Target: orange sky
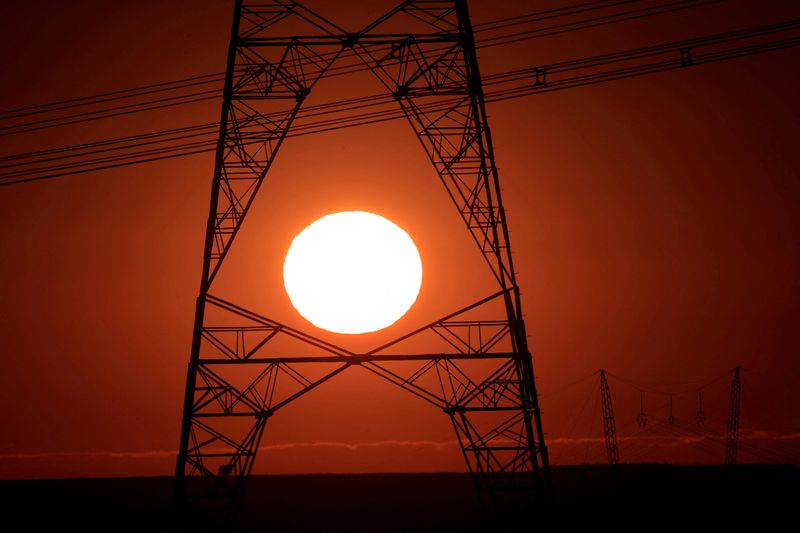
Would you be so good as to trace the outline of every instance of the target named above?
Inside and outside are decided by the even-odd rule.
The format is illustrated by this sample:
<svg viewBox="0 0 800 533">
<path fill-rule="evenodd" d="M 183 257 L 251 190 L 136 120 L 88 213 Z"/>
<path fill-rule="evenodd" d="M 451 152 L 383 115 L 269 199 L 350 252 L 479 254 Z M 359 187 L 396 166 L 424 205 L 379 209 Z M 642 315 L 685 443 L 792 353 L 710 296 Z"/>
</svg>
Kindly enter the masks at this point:
<svg viewBox="0 0 800 533">
<path fill-rule="evenodd" d="M 704 392 L 709 433 L 723 431 L 731 369 L 744 366 L 743 427 L 754 450 L 770 449 L 797 458 L 800 451 L 799 297 L 800 245 L 798 123 L 797 49 L 488 105 L 544 418 L 554 462 L 604 461 L 595 371 L 602 367 L 610 371 L 623 460 L 720 462 L 724 453 L 719 443 L 635 430 L 640 394 L 615 375 L 655 392 L 675 391 L 675 415 L 683 425 L 695 419 L 696 385 L 718 377 Z M 213 160 L 208 154 L 0 189 L 0 419 L 0 478 L 171 474 L 174 466 Z M 361 349 L 491 293 L 488 273 L 407 124 L 396 122 L 294 139 L 286 143 L 221 276 L 217 292 L 276 319 L 309 329 L 290 306 L 279 276 L 284 254 L 295 233 L 326 212 L 355 209 L 381 213 L 408 231 L 419 247 L 425 271 L 418 304 L 389 331 L 352 340 L 333 334 L 326 337 Z M 230 14 L 228 1 L 164 2 L 144 4 L 83 1 L 42 8 L 0 5 L 1 108 L 8 109 L 224 70 Z M 268 425 L 255 472 L 350 472 L 464 470 L 447 417 L 405 393 L 355 367 L 278 414 Z M 732 0 L 692 11 L 483 51 L 479 55 L 484 74 L 796 18 L 800 10 L 793 1 L 759 3 Z M 0 155 L 217 120 L 218 101 L 168 111 L 1 139 Z M 307 2 L 323 15 L 348 28 L 358 28 L 393 4 L 359 1 L 342 14 L 340 2 Z M 472 2 L 474 23 L 545 9 L 555 2 Z M 320 84 L 315 102 L 377 91 L 358 82 Z M 650 393 L 644 398 L 655 427 L 665 416 L 666 395 Z"/>
</svg>

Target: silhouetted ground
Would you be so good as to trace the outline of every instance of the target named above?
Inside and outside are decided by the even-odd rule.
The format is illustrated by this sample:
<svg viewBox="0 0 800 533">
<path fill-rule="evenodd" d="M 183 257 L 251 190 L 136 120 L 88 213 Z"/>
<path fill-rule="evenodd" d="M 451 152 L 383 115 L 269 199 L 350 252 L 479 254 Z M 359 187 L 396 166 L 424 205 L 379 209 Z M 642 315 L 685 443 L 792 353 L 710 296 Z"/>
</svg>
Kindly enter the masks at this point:
<svg viewBox="0 0 800 533">
<path fill-rule="evenodd" d="M 593 465 L 553 467 L 553 476 L 558 502 L 558 522 L 562 531 L 750 531 L 792 531 L 797 529 L 800 498 L 800 468 L 788 466 L 695 467 L 660 465 L 622 465 L 616 468 Z M 468 476 L 461 474 L 390 474 L 382 475 L 341 475 L 255 476 L 250 482 L 237 530 L 244 531 L 402 532 L 491 531 L 495 522 L 482 511 Z M 156 532 L 169 530 L 169 508 L 172 486 L 172 478 L 132 478 L 19 481 L 0 481 L 0 512 L 4 531 L 68 530 L 122 532 L 129 531 Z M 521 526 L 526 511 L 501 529 L 517 531 L 535 529 Z M 21 528 L 6 527 L 19 521 Z"/>
</svg>

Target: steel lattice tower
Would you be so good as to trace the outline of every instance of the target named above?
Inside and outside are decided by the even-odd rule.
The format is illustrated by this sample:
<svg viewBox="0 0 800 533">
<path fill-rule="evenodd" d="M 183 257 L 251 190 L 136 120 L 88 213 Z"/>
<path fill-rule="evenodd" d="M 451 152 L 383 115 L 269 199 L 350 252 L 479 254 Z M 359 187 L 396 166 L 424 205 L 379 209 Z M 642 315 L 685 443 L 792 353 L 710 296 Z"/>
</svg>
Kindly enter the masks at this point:
<svg viewBox="0 0 800 533">
<path fill-rule="evenodd" d="M 610 390 L 605 371 L 601 369 L 599 374 L 600 378 L 600 388 L 604 436 L 607 455 L 609 464 L 614 465 L 619 463 L 619 450 L 617 440 L 615 419 L 613 409 Z"/>
<path fill-rule="evenodd" d="M 236 0 L 224 91 L 199 294 L 197 300 L 176 472 L 175 501 L 178 512 L 200 507 L 225 520 L 236 511 L 268 421 L 275 412 L 350 367 L 358 365 L 440 408 L 450 419 L 481 500 L 492 509 L 501 508 L 508 495 L 529 497 L 549 492 L 548 459 L 512 256 L 466 0 L 405 1 L 357 33 L 350 33 L 290 0 Z M 356 56 L 379 80 L 405 115 L 496 281 L 497 292 L 368 352 L 355 352 L 320 339 L 223 298 L 214 291 L 214 281 L 307 96 L 340 56 Z M 281 337 L 304 345 L 308 353 L 288 357 L 270 352 Z M 405 351 L 404 342 L 413 338 L 439 339 L 429 352 Z M 282 35 L 278 28 L 289 19 L 308 32 Z M 398 33 L 392 29 L 407 21 L 412 31 Z M 494 317 L 473 318 L 480 310 Z"/>
<path fill-rule="evenodd" d="M 737 456 L 739 432 L 741 393 L 741 385 L 740 368 L 738 365 L 735 369 L 731 384 L 728 416 L 726 433 L 725 464 L 730 465 L 735 465 L 737 461 Z"/>
</svg>

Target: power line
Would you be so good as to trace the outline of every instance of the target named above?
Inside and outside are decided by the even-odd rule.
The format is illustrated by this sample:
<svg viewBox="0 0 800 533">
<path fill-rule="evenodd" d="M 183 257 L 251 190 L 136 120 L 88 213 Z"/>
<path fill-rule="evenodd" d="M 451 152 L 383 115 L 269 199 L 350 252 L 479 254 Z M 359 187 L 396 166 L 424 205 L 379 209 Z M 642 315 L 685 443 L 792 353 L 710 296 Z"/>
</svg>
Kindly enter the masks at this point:
<svg viewBox="0 0 800 533">
<path fill-rule="evenodd" d="M 217 131 L 219 127 L 219 123 L 207 123 L 204 124 L 164 130 L 136 135 L 121 137 L 99 141 L 36 151 L 0 157 L 0 162 L 22 160 L 37 157 L 44 157 L 60 153 L 67 153 L 90 148 L 100 148 L 123 143 L 146 140 L 161 137 L 168 137 L 175 134 L 191 132 L 206 129 Z M 75 157 L 74 153 L 62 157 L 66 158 Z M 8 165 L 0 166 L 0 169 L 18 165 Z M 102 152 L 106 149 L 102 149 L 95 152 Z"/>
<path fill-rule="evenodd" d="M 128 104 L 101 110 L 81 113 L 4 127 L 0 127 L 0 137 L 43 130 L 55 127 L 73 125 L 106 118 L 114 118 L 140 112 L 156 110 L 204 101 L 217 99 L 220 93 L 216 90 L 210 90 L 147 101 L 142 103 Z"/>
<path fill-rule="evenodd" d="M 682 395 L 690 393 L 694 393 L 701 391 L 722 380 L 730 375 L 730 370 L 726 371 L 715 376 L 694 381 L 697 385 L 681 388 L 680 390 L 670 389 L 657 389 L 650 387 L 641 385 L 634 381 L 619 375 L 609 372 L 605 372 L 608 376 L 613 378 L 641 393 L 645 393 L 663 396 Z"/>
<path fill-rule="evenodd" d="M 527 40 L 560 35 L 566 33 L 588 29 L 593 29 L 610 24 L 640 19 L 651 16 L 671 13 L 685 9 L 705 6 L 721 2 L 726 0 L 679 0 L 672 3 L 631 10 L 620 13 L 613 14 L 541 28 L 482 40 L 477 48 L 485 48 L 503 45 L 513 44 Z"/>
<path fill-rule="evenodd" d="M 41 113 L 45 113 L 148 95 L 213 83 L 221 83 L 224 76 L 221 72 L 123 90 L 0 112 L 0 120 L 8 120 Z M 597 17 L 544 27 L 529 31 L 524 38 L 517 38 L 518 34 L 490 38 L 478 45 L 478 48 L 508 44 L 562 33 L 566 31 L 577 31 L 611 23 L 624 21 L 667 12 L 664 8 L 678 5 L 682 9 L 720 2 L 724 0 L 681 0 L 670 4 L 653 6 Z M 494 31 L 519 24 L 526 24 L 632 3 L 637 3 L 643 0 L 604 0 L 591 2 L 489 22 L 476 26 L 478 31 Z M 335 66 L 328 70 L 327 77 L 363 72 L 369 70 L 359 61 L 355 63 Z M 101 114 L 118 108 L 94 111 L 102 115 L 94 119 L 109 118 L 117 115 Z M 0 131 L 21 128 L 30 124 L 23 124 L 0 128 Z M 320 58 L 330 59 L 335 56 L 338 52 L 320 54 Z M 221 87 L 213 91 L 206 91 L 202 94 L 216 93 L 216 97 L 221 95 Z M 26 133 L 37 129 L 23 130 L 12 133 Z M 537 34 L 557 29 L 557 33 Z M 389 50 L 385 47 L 379 47 L 372 51 Z M 138 105 L 146 105 L 147 102 L 123 107 L 128 108 Z M 58 125 L 74 124 L 73 121 Z M 513 36 L 513 40 L 501 41 Z M 197 101 L 186 101 L 185 103 L 194 103 Z M 442 51 L 447 48 L 441 48 L 436 50 Z M 601 20 L 603 24 L 595 24 Z"/>
<path fill-rule="evenodd" d="M 17 124 L 0 128 L 0 131 L 4 130 L 8 132 L 0 135 L 7 135 L 15 133 L 21 133 L 38 130 L 40 128 L 22 129 L 27 126 L 38 125 L 46 123 L 58 122 L 55 124 L 48 124 L 55 126 L 69 125 L 84 121 L 93 120 L 100 118 L 112 118 L 119 115 L 109 112 L 117 110 L 126 110 L 122 114 L 129 114 L 130 112 L 147 111 L 155 109 L 160 109 L 170 106 L 162 105 L 153 106 L 152 104 L 160 103 L 172 100 L 180 100 L 182 101 L 172 103 L 181 104 L 193 103 L 209 99 L 214 99 L 219 93 L 215 91 L 204 91 L 197 93 L 193 93 L 170 98 L 163 98 L 156 101 L 149 101 L 106 109 L 93 111 L 88 114 L 92 116 L 78 115 L 72 115 L 29 123 Z M 568 70 L 568 65 L 564 64 L 554 64 L 539 68 L 543 69 L 547 69 L 552 72 L 557 70 L 564 71 Z M 186 87 L 185 80 L 179 80 L 174 87 Z M 524 73 L 525 69 L 507 73 L 505 75 L 512 74 Z M 387 95 L 378 95 L 377 98 L 387 99 Z M 605 56 L 599 56 L 593 59 L 609 59 Z M 207 98 L 191 98 L 196 96 L 207 96 Z M 75 121 L 69 121 L 68 118 L 75 118 Z M 208 75 L 216 78 L 219 75 Z M 136 93 L 137 95 L 148 93 L 146 90 L 145 93 Z M 18 130 L 9 132 L 7 130 Z M 659 50 L 649 50 L 656 52 Z M 169 84 L 174 82 L 166 82 Z"/>
<path fill-rule="evenodd" d="M 524 15 L 514 16 L 473 25 L 473 29 L 475 33 L 479 33 L 496 29 L 495 24 L 504 24 L 499 27 L 506 28 L 535 21 L 546 20 L 569 14 L 575 14 L 627 4 L 640 2 L 642 0 L 595 0 L 580 4 L 541 11 Z"/>
<path fill-rule="evenodd" d="M 217 81 L 225 75 L 218 73 L 200 75 L 182 79 L 164 82 L 115 91 L 30 106 L 8 110 L 0 112 L 0 119 L 16 118 L 10 115 L 26 116 L 37 112 L 45 112 L 110 101 L 142 95 L 172 90 L 174 85 L 178 88 L 195 86 Z"/>
<path fill-rule="evenodd" d="M 485 78 L 486 102 L 496 102 L 534 94 L 610 81 L 792 47 L 800 45 L 800 36 L 732 47 L 735 42 L 800 29 L 800 21 L 794 20 L 781 23 L 648 47 L 494 74 Z M 216 140 L 214 135 L 216 127 L 213 123 L 168 130 L 174 133 L 152 132 L 147 134 L 4 157 L 0 161 L 10 163 L 0 166 L 0 170 L 14 169 L 0 176 L 0 185 L 26 182 L 109 168 L 109 162 L 131 164 L 153 160 L 154 144 L 163 143 L 166 147 L 158 152 L 159 159 L 169 157 L 168 150 L 171 145 L 176 150 L 175 157 L 213 150 Z M 338 101 L 310 106 L 300 113 L 290 136 L 300 136 L 404 118 L 404 114 L 389 95 L 378 95 Z M 141 153 L 142 161 L 136 161 L 137 151 L 112 160 L 106 155 L 93 159 L 94 154 L 129 150 L 147 145 Z M 444 110 L 455 103 L 452 98 L 424 105 L 421 109 L 428 113 Z M 68 164 L 41 166 L 60 159 L 76 159 Z M 183 141 L 199 137 L 204 134 L 208 137 L 191 144 L 191 151 Z M 181 105 L 174 102 L 163 106 Z M 276 119 L 277 115 L 264 115 Z"/>
</svg>

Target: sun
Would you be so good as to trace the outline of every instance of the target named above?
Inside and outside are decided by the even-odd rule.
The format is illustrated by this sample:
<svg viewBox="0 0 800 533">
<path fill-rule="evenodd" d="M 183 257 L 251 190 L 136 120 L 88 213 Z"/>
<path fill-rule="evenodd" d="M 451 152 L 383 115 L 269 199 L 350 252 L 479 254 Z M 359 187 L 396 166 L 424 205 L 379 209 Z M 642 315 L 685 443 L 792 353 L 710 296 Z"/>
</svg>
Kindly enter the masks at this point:
<svg viewBox="0 0 800 533">
<path fill-rule="evenodd" d="M 285 288 L 292 304 L 303 317 L 319 328 L 336 333 L 356 334 L 376 331 L 390 326 L 406 313 L 416 300 L 421 286 L 422 265 L 419 253 L 409 234 L 392 222 L 376 214 L 359 211 L 349 211 L 326 215 L 308 226 L 294 238 L 286 255 L 283 272 Z"/>
</svg>

